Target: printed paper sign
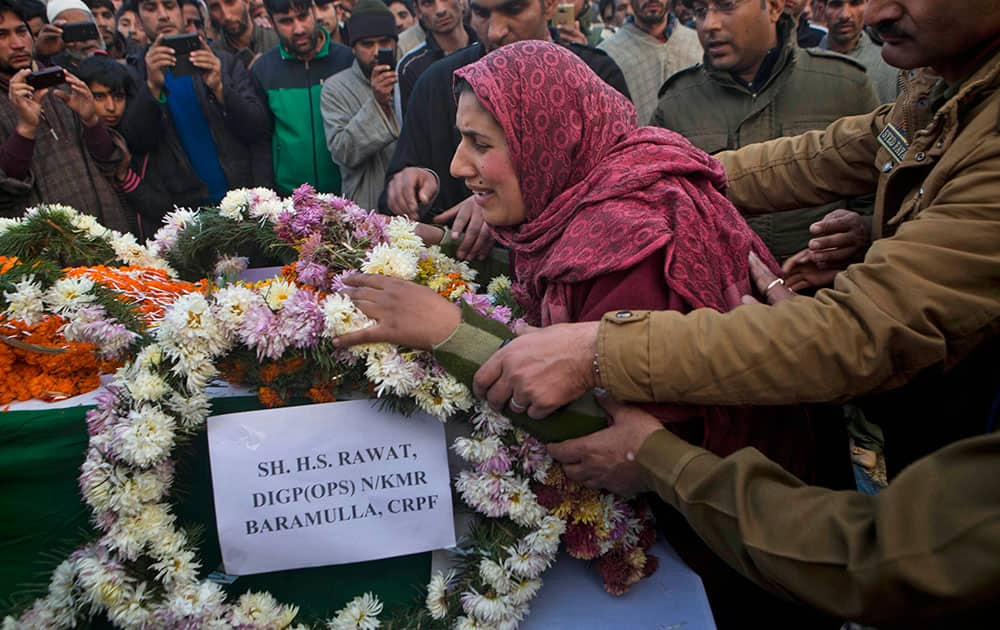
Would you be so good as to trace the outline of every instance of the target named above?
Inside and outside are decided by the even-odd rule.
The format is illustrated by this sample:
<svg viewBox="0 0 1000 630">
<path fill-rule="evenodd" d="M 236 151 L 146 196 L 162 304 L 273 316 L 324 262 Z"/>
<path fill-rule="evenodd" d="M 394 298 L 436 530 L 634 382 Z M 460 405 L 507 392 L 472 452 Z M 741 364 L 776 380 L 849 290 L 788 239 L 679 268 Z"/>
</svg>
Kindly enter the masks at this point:
<svg viewBox="0 0 1000 630">
<path fill-rule="evenodd" d="M 228 574 L 243 575 L 297 568 L 359 562 L 454 546 L 455 538 L 444 426 L 429 415 L 417 413 L 410 417 L 376 410 L 369 399 L 229 414 L 208 418 L 208 436 L 217 522 L 224 567 Z"/>
</svg>

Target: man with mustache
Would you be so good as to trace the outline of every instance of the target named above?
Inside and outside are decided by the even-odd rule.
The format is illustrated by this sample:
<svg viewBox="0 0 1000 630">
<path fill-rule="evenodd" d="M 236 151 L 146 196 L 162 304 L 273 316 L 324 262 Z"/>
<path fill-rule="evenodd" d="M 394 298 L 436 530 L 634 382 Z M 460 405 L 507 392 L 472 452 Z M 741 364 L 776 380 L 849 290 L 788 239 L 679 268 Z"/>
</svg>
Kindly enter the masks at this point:
<svg viewBox="0 0 1000 630">
<path fill-rule="evenodd" d="M 278 35 L 274 30 L 257 26 L 252 18 L 248 0 L 208 0 L 207 5 L 211 19 L 219 36 L 212 44 L 213 50 L 221 50 L 234 55 L 249 69 L 259 56 L 278 45 Z"/>
<path fill-rule="evenodd" d="M 886 103 L 894 101 L 897 95 L 899 71 L 885 62 L 882 58 L 880 47 L 873 42 L 864 28 L 864 15 L 867 5 L 867 0 L 828 0 L 823 6 L 823 13 L 830 30 L 819 43 L 819 47 L 852 57 L 864 65 L 869 76 L 872 80 L 881 102 Z"/>
<path fill-rule="evenodd" d="M 309 0 L 264 0 L 267 11 L 281 44 L 266 53 L 254 64 L 252 75 L 265 92 L 275 127 L 272 149 L 276 188 L 281 195 L 289 195 L 303 183 L 309 183 L 319 192 L 340 194 L 342 190 L 341 171 L 335 163 L 327 146 L 322 114 L 321 95 L 324 82 L 337 73 L 350 67 L 354 60 L 351 49 L 332 41 L 327 31 L 320 26 L 313 3 Z"/>
<path fill-rule="evenodd" d="M 92 95 L 86 84 L 66 71 L 66 85 L 53 88 L 34 89 L 27 81 L 33 67 L 33 38 L 20 6 L 11 0 L 0 1 L 0 117 L 0 216 L 19 219 L 27 208 L 43 203 L 59 203 L 69 205 L 94 216 L 105 227 L 124 232 L 133 231 L 135 219 L 122 204 L 111 185 L 115 173 L 128 167 L 128 155 L 120 138 L 103 126 Z"/>
<path fill-rule="evenodd" d="M 660 100 L 650 123 L 681 133 L 702 150 L 713 153 L 823 127 L 841 117 L 871 111 L 879 102 L 863 66 L 846 57 L 812 49 L 801 49 L 796 45 L 793 19 L 783 13 L 783 0 L 687 0 L 696 17 L 697 34 L 705 51 L 703 63 L 674 74 L 660 89 Z M 840 202 L 747 220 L 780 262 L 806 249 L 809 241 L 819 235 L 810 231 L 813 224 L 846 205 Z M 838 213 L 845 223 L 826 229 L 861 230 L 864 222 L 856 213 Z M 858 254 L 865 243 L 859 242 L 850 255 Z"/>
<path fill-rule="evenodd" d="M 670 0 L 629 0 L 634 12 L 613 36 L 599 44 L 598 48 L 606 51 L 622 70 L 636 110 L 638 125 L 648 125 L 656 108 L 658 91 L 665 81 L 677 71 L 698 64 L 703 52 L 695 31 L 681 24 L 677 18 L 669 12 Z"/>
<path fill-rule="evenodd" d="M 271 121 L 261 95 L 241 62 L 228 52 L 212 50 L 202 38 L 194 51 L 181 53 L 165 43 L 165 37 L 184 34 L 185 24 L 181 5 L 189 0 L 131 0 L 126 6 L 135 11 L 151 45 L 146 49 L 130 53 L 127 62 L 137 87 L 134 97 L 128 100 L 124 116 L 118 127 L 134 152 L 141 154 L 157 154 L 157 168 L 172 175 L 165 179 L 172 204 L 184 207 L 217 204 L 230 188 L 270 186 L 273 179 L 270 152 Z M 182 54 L 187 56 L 188 64 L 179 64 L 188 71 L 175 72 Z"/>
<path fill-rule="evenodd" d="M 475 31 L 463 22 L 462 0 L 416 0 L 416 8 L 420 22 L 427 36 L 423 44 L 417 47 L 403 58 L 398 67 L 399 79 L 398 89 L 400 118 L 404 117 L 411 92 L 419 77 L 435 62 L 454 52 L 479 41 Z"/>
</svg>

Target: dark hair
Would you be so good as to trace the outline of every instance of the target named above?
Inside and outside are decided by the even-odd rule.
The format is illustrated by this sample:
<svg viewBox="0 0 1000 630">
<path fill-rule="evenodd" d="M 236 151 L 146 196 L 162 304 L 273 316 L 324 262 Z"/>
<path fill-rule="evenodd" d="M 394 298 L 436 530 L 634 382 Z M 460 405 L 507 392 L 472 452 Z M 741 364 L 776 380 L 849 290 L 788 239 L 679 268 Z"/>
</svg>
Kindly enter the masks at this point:
<svg viewBox="0 0 1000 630">
<path fill-rule="evenodd" d="M 266 10 L 269 15 L 290 13 L 294 10 L 305 9 L 309 8 L 313 6 L 312 0 L 264 0 L 264 5 Z"/>
<path fill-rule="evenodd" d="M 135 85 L 133 78 L 124 65 L 106 55 L 94 55 L 84 60 L 79 66 L 75 74 L 82 81 L 87 84 L 96 82 L 108 87 L 113 94 L 124 94 L 129 97 L 133 97 Z"/>
<path fill-rule="evenodd" d="M 402 4 L 406 7 L 409 12 L 411 16 L 416 16 L 413 2 L 410 0 L 384 0 L 385 5 L 388 7 L 392 4 L 396 4 L 397 3 Z"/>
<path fill-rule="evenodd" d="M 0 13 L 8 12 L 12 13 L 26 23 L 28 22 L 24 12 L 22 4 L 14 0 L 0 0 Z"/>
<path fill-rule="evenodd" d="M 119 10 L 119 15 L 121 11 L 133 11 L 138 17 L 139 13 L 139 8 L 143 0 L 124 0 Z M 178 7 L 182 7 L 188 4 L 197 4 L 190 0 L 173 0 L 177 3 Z"/>
<path fill-rule="evenodd" d="M 48 23 L 46 5 L 39 0 L 20 0 L 19 4 L 22 10 L 22 14 L 25 20 L 26 21 L 38 17 L 42 18 L 43 22 Z"/>
<path fill-rule="evenodd" d="M 115 9 L 114 5 L 111 0 L 84 0 L 84 3 L 92 10 L 99 8 L 105 8 L 109 10 L 113 14 L 115 13 Z"/>
<path fill-rule="evenodd" d="M 611 6 L 613 11 L 616 9 L 616 0 L 600 0 L 598 7 L 598 13 L 602 21 L 605 13 L 605 9 L 609 6 Z"/>
</svg>

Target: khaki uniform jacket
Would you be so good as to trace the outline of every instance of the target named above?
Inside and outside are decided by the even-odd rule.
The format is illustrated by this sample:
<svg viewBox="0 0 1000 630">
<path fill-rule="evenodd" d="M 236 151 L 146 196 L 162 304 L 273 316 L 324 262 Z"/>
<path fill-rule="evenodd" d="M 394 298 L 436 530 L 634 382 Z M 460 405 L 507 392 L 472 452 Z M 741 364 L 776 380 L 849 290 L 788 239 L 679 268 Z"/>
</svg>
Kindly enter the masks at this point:
<svg viewBox="0 0 1000 630">
<path fill-rule="evenodd" d="M 685 315 L 674 312 L 635 312 L 626 317 L 604 316 L 599 339 L 600 370 L 606 387 L 619 399 L 634 401 L 766 405 L 847 400 L 858 395 L 899 387 L 931 367 L 948 370 L 996 335 L 1000 326 L 1000 51 L 960 86 L 957 93 L 932 114 L 930 92 L 934 79 L 926 73 L 905 74 L 896 105 L 885 105 L 869 114 L 841 119 L 822 131 L 780 139 L 719 155 L 730 177 L 730 197 L 744 212 L 760 213 L 817 204 L 834 197 L 860 195 L 876 190 L 872 244 L 862 264 L 851 266 L 812 299 L 791 299 L 773 307 L 752 304 L 724 314 L 704 309 Z M 904 131 L 909 145 L 900 162 L 878 140 L 889 123 Z"/>
<path fill-rule="evenodd" d="M 785 136 L 795 136 L 810 130 L 822 129 L 841 117 L 870 112 L 881 103 L 862 64 L 840 55 L 816 49 L 801 49 L 796 46 L 790 18 L 782 18 L 777 29 L 783 45 L 769 79 L 754 91 L 736 81 L 729 72 L 711 69 L 704 63 L 681 71 L 669 78 L 659 91 L 660 99 L 650 123 L 680 133 L 701 149 L 711 154 Z M 769 216 L 749 217 L 748 221 L 776 257 L 784 259 L 806 248 L 810 236 L 807 227 L 837 207 L 849 207 L 841 198 L 822 205 Z"/>
<path fill-rule="evenodd" d="M 882 628 L 962 628 L 996 628 L 1000 573 L 1000 485 L 991 481 L 1000 478 L 1000 433 L 955 442 L 912 465 L 877 496 L 807 486 L 753 449 L 743 449 L 723 459 L 690 445 L 664 430 L 647 437 L 637 456 L 649 487 L 682 513 L 708 545 L 728 563 L 763 587 L 839 618 L 863 622 Z"/>
</svg>

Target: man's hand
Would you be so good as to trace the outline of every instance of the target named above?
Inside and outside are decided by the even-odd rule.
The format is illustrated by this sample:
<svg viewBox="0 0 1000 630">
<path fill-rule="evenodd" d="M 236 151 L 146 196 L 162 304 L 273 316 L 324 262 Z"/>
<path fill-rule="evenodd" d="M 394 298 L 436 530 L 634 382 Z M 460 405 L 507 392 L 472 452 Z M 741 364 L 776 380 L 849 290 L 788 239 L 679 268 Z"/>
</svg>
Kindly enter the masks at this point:
<svg viewBox="0 0 1000 630">
<path fill-rule="evenodd" d="M 23 137 L 31 139 L 35 138 L 36 130 L 41 118 L 41 100 L 47 92 L 47 89 L 37 91 L 25 82 L 26 77 L 33 71 L 29 68 L 18 71 L 11 77 L 8 92 L 8 97 L 17 114 L 16 132 Z"/>
<path fill-rule="evenodd" d="M 273 25 L 269 17 L 265 16 L 259 16 L 252 19 L 255 26 L 261 28 L 268 30 L 273 30 Z"/>
<path fill-rule="evenodd" d="M 572 28 L 562 25 L 557 25 L 557 29 L 560 39 L 566 42 L 571 42 L 586 46 L 590 44 L 587 38 L 580 29 L 578 20 Z"/>
<path fill-rule="evenodd" d="M 145 59 L 147 74 L 146 84 L 155 100 L 160 99 L 165 79 L 165 71 L 176 64 L 176 58 L 172 48 L 162 45 L 164 35 L 160 34 L 146 52 Z"/>
<path fill-rule="evenodd" d="M 796 290 L 812 287 L 818 287 L 830 284 L 837 273 L 847 267 L 851 263 L 862 258 L 871 241 L 868 220 L 856 213 L 845 209 L 837 209 L 828 214 L 824 218 L 810 226 L 810 233 L 816 237 L 809 241 L 808 248 L 795 254 L 785 261 L 783 269 L 790 287 Z"/>
<path fill-rule="evenodd" d="M 68 92 L 57 90 L 53 92 L 54 96 L 65 102 L 72 110 L 78 114 L 85 126 L 92 127 L 100 122 L 93 96 L 87 85 L 77 77 L 66 71 L 65 79 L 70 88 Z"/>
<path fill-rule="evenodd" d="M 340 336 L 334 340 L 334 346 L 345 347 L 365 343 L 386 342 L 414 349 L 432 350 L 433 346 L 447 339 L 462 321 L 460 308 L 439 295 L 432 289 L 403 280 L 386 276 L 359 274 L 346 278 L 344 283 L 351 287 L 344 292 L 361 311 L 378 323 L 374 326 Z"/>
<path fill-rule="evenodd" d="M 393 115 L 393 89 L 398 80 L 398 76 L 394 69 L 387 65 L 377 65 L 372 69 L 371 82 L 372 88 L 375 100 L 386 114 Z"/>
<path fill-rule="evenodd" d="M 553 458 L 562 463 L 566 476 L 591 488 L 604 488 L 621 495 L 628 496 L 648 490 L 640 466 L 635 460 L 641 446 L 652 433 L 664 429 L 659 420 L 637 407 L 624 405 L 608 396 L 598 399 L 611 418 L 610 427 L 584 437 L 548 445 L 548 451 Z"/>
<path fill-rule="evenodd" d="M 433 219 L 434 223 L 444 225 L 453 220 L 452 227 L 452 240 L 462 239 L 456 256 L 461 260 L 470 260 L 474 258 L 484 260 L 490 253 L 495 242 L 488 224 L 484 221 L 482 208 L 470 196 Z"/>
<path fill-rule="evenodd" d="M 402 215 L 416 221 L 419 217 L 419 210 L 433 201 L 437 194 L 439 185 L 438 180 L 432 172 L 426 169 L 418 167 L 407 167 L 396 173 L 389 182 L 387 190 L 387 201 L 390 211 L 398 215 Z"/>
<path fill-rule="evenodd" d="M 223 103 L 223 86 L 222 82 L 221 61 L 209 47 L 203 38 L 200 38 L 202 48 L 191 52 L 190 55 L 191 64 L 203 71 L 202 77 L 206 87 L 210 90 L 218 103 Z"/>
<path fill-rule="evenodd" d="M 474 394 L 481 399 L 486 399 L 494 410 L 501 411 L 512 397 L 533 419 L 542 419 L 563 405 L 577 399 L 596 385 L 593 367 L 600 321 L 569 324 L 560 324 L 542 328 L 524 326 L 517 328 L 518 337 L 492 355 L 476 373 L 474 381 Z"/>
<path fill-rule="evenodd" d="M 749 271 L 751 279 L 759 294 L 764 296 L 768 304 L 772 305 L 797 296 L 793 289 L 788 286 L 787 280 L 780 280 L 752 251 L 749 255 Z M 741 299 L 741 304 L 756 304 L 760 302 L 752 295 L 744 295 Z"/>
<path fill-rule="evenodd" d="M 58 20 L 54 23 L 43 25 L 35 39 L 35 57 L 49 58 L 61 52 L 64 48 L 64 43 L 62 39 L 62 30 L 61 26 L 65 24 L 65 20 Z"/>
</svg>

